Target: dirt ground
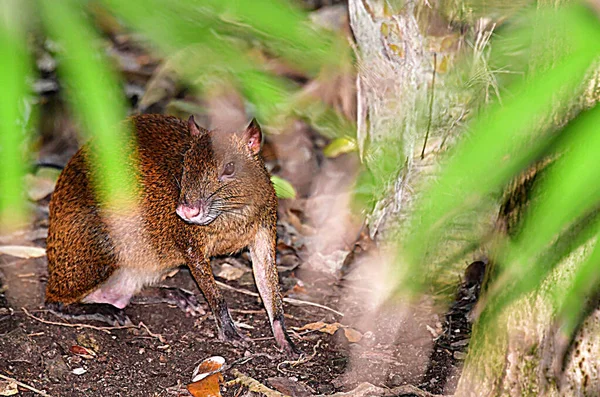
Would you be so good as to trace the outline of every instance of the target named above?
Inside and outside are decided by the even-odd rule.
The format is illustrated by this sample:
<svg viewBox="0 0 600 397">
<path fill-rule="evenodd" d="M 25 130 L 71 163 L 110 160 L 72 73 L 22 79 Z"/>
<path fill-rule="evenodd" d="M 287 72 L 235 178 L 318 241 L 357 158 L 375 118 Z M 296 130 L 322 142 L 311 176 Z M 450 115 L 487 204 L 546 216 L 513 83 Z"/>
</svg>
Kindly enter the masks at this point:
<svg viewBox="0 0 600 397">
<path fill-rule="evenodd" d="M 133 302 L 125 311 L 136 327 L 112 330 L 101 323 L 89 322 L 72 324 L 45 310 L 42 305 L 44 281 L 47 273 L 45 257 L 34 259 L 20 259 L 5 255 L 0 258 L 3 286 L 0 298 L 0 373 L 53 396 L 95 396 L 104 395 L 127 396 L 189 396 L 186 386 L 191 380 L 195 366 L 203 359 L 221 355 L 231 367 L 223 372 L 225 382 L 235 378 L 231 373 L 234 369 L 285 395 L 308 396 L 354 390 L 362 381 L 391 391 L 403 385 L 414 385 L 422 389 L 451 395 L 456 385 L 460 361 L 454 358 L 465 343 L 452 347 L 447 338 L 448 330 L 440 316 L 422 308 L 409 310 L 392 305 L 373 313 L 364 311 L 364 295 L 352 293 L 344 281 L 330 275 L 304 270 L 302 264 L 291 271 L 282 271 L 281 276 L 286 296 L 309 302 L 316 302 L 343 313 L 344 317 L 325 308 L 286 303 L 286 321 L 294 341 L 305 355 L 295 364 L 276 349 L 265 312 L 259 299 L 246 293 L 255 290 L 249 266 L 237 280 L 217 279 L 225 283 L 223 290 L 234 319 L 251 339 L 246 347 L 218 341 L 212 316 L 188 270 L 183 268 L 162 284 L 183 288 L 197 294 L 207 314 L 195 317 L 187 316 L 176 306 L 163 303 Z M 323 332 L 297 329 L 314 322 L 340 323 L 358 332 L 362 339 L 351 343 L 341 327 L 331 335 Z M 214 261 L 215 274 L 222 274 L 223 268 L 248 266 L 244 254 L 234 258 L 221 258 Z M 231 385 L 222 389 L 223 396 L 254 395 L 243 385 Z M 468 325 L 462 324 L 449 333 L 455 340 L 468 341 Z M 19 387 L 20 395 L 31 396 L 38 394 Z M 152 297 L 157 289 L 150 288 L 143 294 Z M 434 346 L 434 339 L 448 343 Z M 43 238 L 33 242 L 43 247 Z"/>
</svg>

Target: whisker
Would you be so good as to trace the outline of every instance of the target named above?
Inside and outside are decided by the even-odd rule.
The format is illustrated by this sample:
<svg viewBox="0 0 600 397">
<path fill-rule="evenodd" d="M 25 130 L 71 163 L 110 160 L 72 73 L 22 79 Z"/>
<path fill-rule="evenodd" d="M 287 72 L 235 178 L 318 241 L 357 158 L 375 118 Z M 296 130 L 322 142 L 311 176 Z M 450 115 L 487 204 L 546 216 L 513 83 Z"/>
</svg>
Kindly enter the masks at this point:
<svg viewBox="0 0 600 397">
<path fill-rule="evenodd" d="M 217 209 L 228 208 L 238 208 L 249 205 L 248 203 L 242 202 L 235 203 L 237 202 L 235 202 L 233 203 L 213 204 L 212 207 Z"/>
<path fill-rule="evenodd" d="M 226 185 L 223 185 L 218 188 L 212 193 L 207 197 L 206 196 L 206 200 L 208 200 L 214 196 L 218 193 L 224 188 L 227 186 L 228 186 L 228 184 L 224 184 Z"/>
<path fill-rule="evenodd" d="M 173 177 L 176 183 L 180 190 L 181 190 L 181 186 L 180 182 L 175 174 L 174 176 L 173 174 Z"/>
</svg>

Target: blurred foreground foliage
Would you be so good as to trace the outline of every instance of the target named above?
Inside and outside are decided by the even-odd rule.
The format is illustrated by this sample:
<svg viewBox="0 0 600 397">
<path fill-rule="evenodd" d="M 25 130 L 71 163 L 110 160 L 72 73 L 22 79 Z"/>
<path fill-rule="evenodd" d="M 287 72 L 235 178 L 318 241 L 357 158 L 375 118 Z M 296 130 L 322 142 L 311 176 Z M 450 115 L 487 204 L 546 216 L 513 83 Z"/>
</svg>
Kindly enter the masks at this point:
<svg viewBox="0 0 600 397">
<path fill-rule="evenodd" d="M 0 222 L 5 225 L 24 219 L 23 176 L 27 168 L 23 153 L 27 148 L 27 135 L 35 123 L 35 100 L 30 82 L 35 81 L 33 37 L 48 38 L 58 63 L 58 71 L 64 94 L 86 137 L 94 136 L 98 161 L 101 165 L 97 181 L 101 190 L 115 203 L 127 204 L 131 198 L 129 191 L 134 170 L 127 170 L 126 165 L 128 133 L 119 122 L 126 117 L 126 107 L 119 77 L 106 56 L 101 29 L 103 23 L 114 23 L 130 30 L 151 51 L 168 62 L 169 66 L 188 84 L 201 92 L 215 81 L 225 81 L 244 95 L 247 108 L 265 124 L 275 126 L 274 130 L 282 130 L 290 116 L 302 117 L 313 122 L 317 119 L 330 136 L 351 134 L 352 123 L 325 104 L 305 97 L 295 83 L 271 73 L 262 54 L 282 60 L 308 77 L 325 79 L 333 73 L 352 70 L 351 54 L 346 38 L 329 30 L 318 28 L 309 19 L 307 13 L 285 0 L 181 0 L 169 2 L 154 0 L 60 0 L 5 0 L 0 5 L 0 49 L 5 56 L 0 62 L 0 77 L 4 88 L 0 96 L 1 121 L 0 132 Z M 289 198 L 294 192 L 277 180 L 279 188 Z"/>
<path fill-rule="evenodd" d="M 457 219 L 471 216 L 494 200 L 500 203 L 503 192 L 529 170 L 536 169 L 539 174 L 516 231 L 509 236 L 502 232 L 490 241 L 490 236 L 480 236 L 481 240 L 464 243 L 473 251 L 479 246 L 491 247 L 495 266 L 492 284 L 488 286 L 484 318 L 489 318 L 524 294 L 540 288 L 549 275 L 567 257 L 586 244 L 593 244 L 592 254 L 577 264 L 569 288 L 552 290 L 557 313 L 565 322 L 565 330 L 572 332 L 586 308 L 582 301 L 595 293 L 600 279 L 600 260 L 598 211 L 600 207 L 600 108 L 598 101 L 600 46 L 600 21 L 595 11 L 581 3 L 553 8 L 541 7 L 521 13 L 515 23 L 507 23 L 495 32 L 487 62 L 488 67 L 517 71 L 498 87 L 501 96 L 482 107 L 470 121 L 462 138 L 442 162 L 438 178 L 421 191 L 408 223 L 401 224 L 398 256 L 398 291 L 420 292 L 440 284 L 439 275 L 445 273 L 439 258 Z M 462 258 L 465 254 L 444 252 L 442 256 Z M 381 169 L 388 169 L 383 158 Z M 370 184 L 378 178 L 370 177 Z M 380 190 L 380 185 L 369 189 Z"/>
</svg>

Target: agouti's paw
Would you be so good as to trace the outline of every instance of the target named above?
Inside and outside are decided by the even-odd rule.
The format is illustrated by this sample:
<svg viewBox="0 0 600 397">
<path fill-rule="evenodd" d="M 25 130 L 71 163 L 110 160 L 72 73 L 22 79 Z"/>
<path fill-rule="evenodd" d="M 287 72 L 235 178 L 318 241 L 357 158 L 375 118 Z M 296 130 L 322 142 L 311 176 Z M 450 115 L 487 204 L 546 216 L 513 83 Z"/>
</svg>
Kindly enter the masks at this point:
<svg viewBox="0 0 600 397">
<path fill-rule="evenodd" d="M 204 309 L 198 301 L 197 297 L 191 292 L 181 288 L 161 287 L 160 290 L 166 302 L 175 305 L 183 311 L 188 316 L 201 316 L 206 314 Z"/>
<path fill-rule="evenodd" d="M 273 323 L 272 327 L 275 339 L 277 344 L 280 348 L 288 357 L 293 358 L 297 358 L 303 354 L 295 345 L 290 338 L 285 328 L 283 320 L 283 316 L 280 318 L 276 319 Z"/>
<path fill-rule="evenodd" d="M 233 344 L 237 346 L 247 346 L 250 339 L 239 331 L 238 327 L 234 323 L 228 314 L 228 318 L 225 322 L 224 320 L 219 327 L 218 334 L 219 339 Z"/>
<path fill-rule="evenodd" d="M 131 325 L 132 323 L 128 316 L 124 312 L 123 310 L 108 304 L 81 304 L 77 303 L 66 306 L 60 303 L 47 303 L 46 308 L 51 312 L 61 318 L 69 320 L 82 321 L 98 321 L 113 326 L 120 326 Z"/>
<path fill-rule="evenodd" d="M 135 304 L 151 304 L 164 303 L 176 306 L 186 314 L 186 316 L 193 316 L 191 317 L 206 315 L 205 311 L 195 295 L 191 292 L 181 288 L 174 287 L 160 286 L 161 287 L 149 289 L 147 294 L 144 296 L 138 296 L 134 297 L 132 303 Z"/>
</svg>

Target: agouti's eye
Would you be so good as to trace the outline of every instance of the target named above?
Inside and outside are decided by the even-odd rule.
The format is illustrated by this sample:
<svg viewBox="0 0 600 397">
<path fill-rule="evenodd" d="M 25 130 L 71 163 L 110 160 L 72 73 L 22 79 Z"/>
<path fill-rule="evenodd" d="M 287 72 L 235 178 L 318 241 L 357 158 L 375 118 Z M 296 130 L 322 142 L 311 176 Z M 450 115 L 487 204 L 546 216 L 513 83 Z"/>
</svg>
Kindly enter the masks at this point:
<svg viewBox="0 0 600 397">
<path fill-rule="evenodd" d="M 230 162 L 226 164 L 223 171 L 222 176 L 232 176 L 234 173 L 235 169 L 234 164 L 233 162 Z"/>
</svg>

